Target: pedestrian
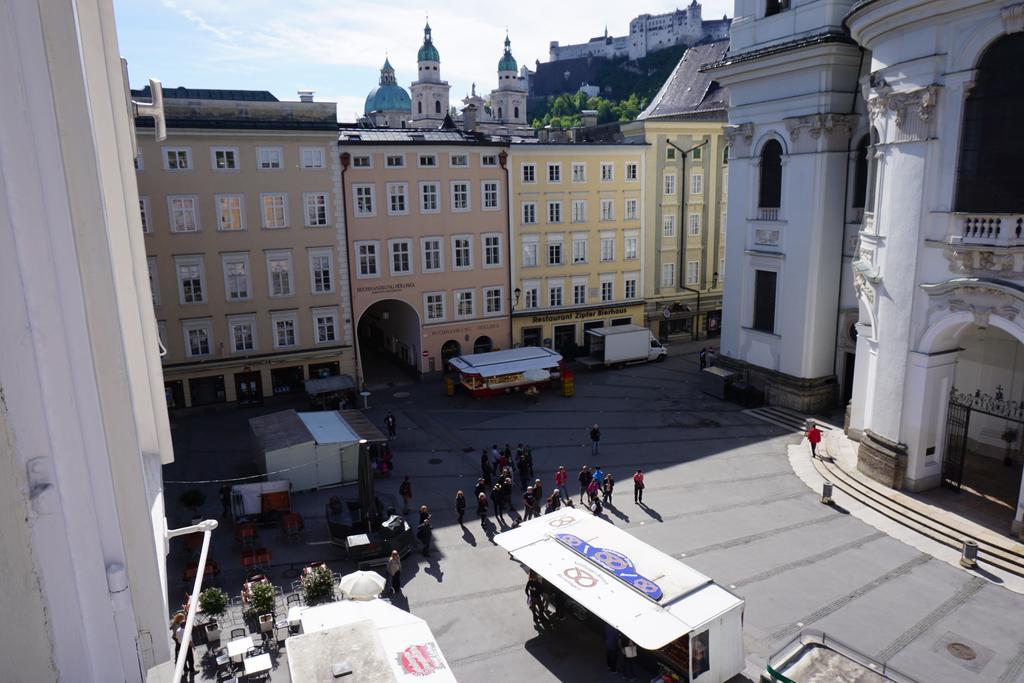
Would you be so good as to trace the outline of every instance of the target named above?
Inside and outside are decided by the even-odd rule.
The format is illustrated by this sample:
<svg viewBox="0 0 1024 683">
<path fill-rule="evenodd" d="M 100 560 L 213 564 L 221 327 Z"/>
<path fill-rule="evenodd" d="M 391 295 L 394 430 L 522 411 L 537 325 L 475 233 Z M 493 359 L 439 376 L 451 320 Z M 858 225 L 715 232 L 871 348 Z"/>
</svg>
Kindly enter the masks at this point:
<svg viewBox="0 0 1024 683">
<path fill-rule="evenodd" d="M 496 520 L 500 520 L 502 515 L 503 489 L 503 483 L 499 481 L 494 484 L 491 493 L 491 499 L 494 507 Z"/>
<path fill-rule="evenodd" d="M 527 520 L 531 519 L 533 515 L 535 499 L 534 490 L 532 486 L 528 486 L 523 495 L 524 511 L 524 519 Z"/>
<path fill-rule="evenodd" d="M 812 453 L 812 458 L 817 458 L 816 449 L 822 438 L 822 432 L 817 427 L 816 423 L 813 421 L 808 421 L 809 427 L 806 432 L 806 437 L 809 441 Z"/>
<path fill-rule="evenodd" d="M 593 476 L 588 466 L 587 465 L 583 465 L 578 475 L 578 479 L 580 487 L 580 503 L 583 504 L 583 499 L 589 485 L 592 480 Z"/>
<path fill-rule="evenodd" d="M 487 496 L 482 492 L 477 495 L 477 513 L 481 520 L 482 527 L 486 524 L 488 511 L 487 506 Z"/>
<path fill-rule="evenodd" d="M 431 515 L 426 505 L 421 505 L 419 512 L 419 522 L 421 525 L 424 521 L 428 521 L 431 519 Z"/>
<path fill-rule="evenodd" d="M 567 489 L 568 474 L 564 466 L 560 465 L 556 471 L 555 476 L 555 489 L 561 491 L 566 491 Z"/>
<path fill-rule="evenodd" d="M 484 478 L 479 478 L 477 483 L 474 489 L 474 497 L 477 498 L 482 494 L 486 494 L 488 489 L 488 485 Z"/>
<path fill-rule="evenodd" d="M 229 516 L 231 504 L 231 486 L 225 484 L 220 487 L 219 493 L 222 506 L 222 516 L 225 517 Z"/>
<path fill-rule="evenodd" d="M 492 445 L 491 453 L 492 463 L 494 467 L 495 471 L 500 471 L 498 464 L 500 454 L 496 443 Z"/>
<path fill-rule="evenodd" d="M 503 452 L 499 452 L 497 459 L 497 467 L 498 471 L 502 471 L 509 466 L 509 462 Z"/>
<path fill-rule="evenodd" d="M 458 518 L 458 522 L 461 527 L 464 523 L 464 516 L 466 508 L 466 499 L 463 491 L 459 490 L 456 495 L 455 506 Z"/>
<path fill-rule="evenodd" d="M 699 366 L 701 370 L 705 369 L 707 365 L 707 351 L 706 347 L 702 347 L 699 353 Z"/>
<path fill-rule="evenodd" d="M 506 456 L 506 460 L 512 461 L 513 457 L 512 450 L 509 443 L 506 443 L 502 453 Z"/>
<path fill-rule="evenodd" d="M 387 563 L 387 570 L 390 580 L 390 593 L 393 595 L 401 592 L 401 559 L 397 550 L 392 551 Z"/>
<path fill-rule="evenodd" d="M 531 571 L 529 575 L 525 590 L 528 604 L 532 613 L 535 626 L 539 629 L 543 629 L 550 626 L 547 613 L 544 595 L 540 578 L 535 572 Z"/>
<path fill-rule="evenodd" d="M 493 468 L 486 449 L 484 449 L 481 455 L 480 468 L 481 466 L 481 476 L 487 484 L 490 484 L 493 473 Z"/>
<path fill-rule="evenodd" d="M 528 476 L 531 478 L 535 478 L 533 464 L 532 451 L 528 445 L 523 448 L 524 458 L 528 471 Z"/>
<path fill-rule="evenodd" d="M 605 635 L 606 663 L 610 672 L 617 672 L 617 665 L 619 649 L 619 633 L 616 628 L 608 624 L 605 624 Z"/>
<path fill-rule="evenodd" d="M 644 482 L 644 476 L 641 469 L 637 469 L 635 474 L 633 475 L 634 487 L 634 502 L 638 504 L 642 504 L 643 492 L 645 487 Z"/>
<path fill-rule="evenodd" d="M 592 442 L 592 455 L 599 455 L 599 445 L 601 434 L 598 424 L 595 423 L 590 430 L 590 438 Z"/>
<path fill-rule="evenodd" d="M 183 613 L 178 613 L 173 618 L 171 624 L 172 637 L 175 644 L 175 660 L 178 657 L 185 637 L 185 624 L 186 618 Z M 182 677 L 182 681 L 186 681 L 186 676 L 194 677 L 196 674 L 192 644 L 190 639 L 189 644 L 184 645 L 187 649 Z"/>
<path fill-rule="evenodd" d="M 512 500 L 513 482 L 511 477 L 506 477 L 503 484 L 501 492 L 503 505 L 508 512 L 510 517 L 514 519 L 516 515 Z"/>
<path fill-rule="evenodd" d="M 396 421 L 395 417 L 390 410 L 385 417 L 385 423 L 388 433 L 388 438 L 392 439 L 396 437 Z"/>
<path fill-rule="evenodd" d="M 422 545 L 422 551 L 424 556 L 429 556 L 430 552 L 430 542 L 432 535 L 430 520 L 429 516 L 419 524 L 417 531 L 417 537 L 420 541 Z"/>
<path fill-rule="evenodd" d="M 592 478 L 587 488 L 587 492 L 588 504 L 592 505 L 596 499 L 598 494 L 599 488 L 596 478 Z"/>
<path fill-rule="evenodd" d="M 538 501 L 543 500 L 543 489 L 542 484 L 540 479 L 535 479 L 533 485 L 534 492 L 536 497 Z"/>
<path fill-rule="evenodd" d="M 412 498 L 412 491 L 410 479 L 408 475 L 406 475 L 399 487 L 399 493 L 403 500 L 403 514 L 408 514 L 410 510 L 409 505 Z"/>
<path fill-rule="evenodd" d="M 612 474 L 609 473 L 604 476 L 602 483 L 603 501 L 606 504 L 612 504 L 612 496 L 615 482 Z"/>
<path fill-rule="evenodd" d="M 601 487 L 604 474 L 602 467 L 599 465 L 597 465 L 594 470 L 594 478 L 597 482 L 598 486 Z"/>
<path fill-rule="evenodd" d="M 713 367 L 716 365 L 716 361 L 717 355 L 714 347 L 708 348 L 707 357 L 707 361 L 709 366 Z"/>
<path fill-rule="evenodd" d="M 621 644 L 622 658 L 622 675 L 634 681 L 636 677 L 634 664 L 638 653 L 636 644 L 627 637 L 621 636 L 620 640 Z"/>
<path fill-rule="evenodd" d="M 521 484 L 520 488 L 525 490 L 528 485 L 529 475 L 529 470 L 526 464 L 525 455 L 522 451 L 519 451 L 516 463 L 518 469 L 519 479 Z"/>
</svg>

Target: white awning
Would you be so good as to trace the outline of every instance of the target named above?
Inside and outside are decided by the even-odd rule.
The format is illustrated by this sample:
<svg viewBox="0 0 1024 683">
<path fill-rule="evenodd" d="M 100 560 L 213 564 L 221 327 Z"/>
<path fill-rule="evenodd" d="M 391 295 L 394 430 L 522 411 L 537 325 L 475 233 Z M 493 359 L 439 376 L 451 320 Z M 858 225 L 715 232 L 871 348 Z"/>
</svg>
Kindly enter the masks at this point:
<svg viewBox="0 0 1024 683">
<path fill-rule="evenodd" d="M 521 347 L 513 349 L 455 357 L 448 362 L 461 373 L 490 377 L 542 369 L 557 368 L 562 359 L 561 355 L 554 351 L 541 347 Z"/>
</svg>

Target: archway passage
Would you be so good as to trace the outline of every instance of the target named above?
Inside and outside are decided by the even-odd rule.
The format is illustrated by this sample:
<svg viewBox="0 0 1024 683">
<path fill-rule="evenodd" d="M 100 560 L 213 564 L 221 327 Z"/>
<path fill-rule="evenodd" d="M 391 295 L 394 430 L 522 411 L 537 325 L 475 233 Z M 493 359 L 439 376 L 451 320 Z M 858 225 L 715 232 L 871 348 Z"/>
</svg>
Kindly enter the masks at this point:
<svg viewBox="0 0 1024 683">
<path fill-rule="evenodd" d="M 413 307 L 399 300 L 389 299 L 376 302 L 364 311 L 357 324 L 360 358 L 364 382 L 368 388 L 410 383 L 418 377 L 420 370 L 421 338 L 419 315 Z"/>
<path fill-rule="evenodd" d="M 493 348 L 493 342 L 489 336 L 480 336 L 474 341 L 473 350 L 474 354 L 491 352 Z"/>
<path fill-rule="evenodd" d="M 442 345 L 441 350 L 442 364 L 446 372 L 449 364 L 447 363 L 453 358 L 462 355 L 461 344 L 456 340 L 448 340 Z"/>
</svg>

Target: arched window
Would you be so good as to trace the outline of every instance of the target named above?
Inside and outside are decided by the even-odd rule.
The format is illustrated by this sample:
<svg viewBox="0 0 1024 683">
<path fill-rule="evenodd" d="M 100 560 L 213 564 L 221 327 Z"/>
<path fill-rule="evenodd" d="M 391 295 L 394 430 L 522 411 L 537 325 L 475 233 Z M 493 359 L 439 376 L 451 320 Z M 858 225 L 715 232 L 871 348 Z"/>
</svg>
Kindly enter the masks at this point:
<svg viewBox="0 0 1024 683">
<path fill-rule="evenodd" d="M 777 140 L 772 139 L 765 144 L 761 153 L 759 199 L 758 208 L 779 208 L 781 204 L 782 176 L 782 146 Z"/>
<path fill-rule="evenodd" d="M 435 113 L 441 113 L 441 104 L 439 100 L 435 102 Z"/>
<path fill-rule="evenodd" d="M 851 207 L 857 209 L 864 209 L 868 182 L 868 168 L 869 164 L 868 155 L 870 153 L 869 146 L 869 138 L 866 134 L 858 144 L 856 150 L 853 194 Z"/>
<path fill-rule="evenodd" d="M 423 113 L 422 102 L 423 101 L 418 101 L 417 104 L 417 113 L 421 114 Z"/>
<path fill-rule="evenodd" d="M 955 207 L 958 212 L 1012 213 L 1024 212 L 1024 165 L 1021 160 L 1024 149 L 1024 138 L 1020 134 L 1020 123 L 1024 114 L 1024 49 L 1024 34 L 1017 33 L 1003 37 L 989 47 L 978 64 L 975 85 L 966 99 L 960 143 L 960 153 Z"/>
<path fill-rule="evenodd" d="M 514 118 L 518 119 L 520 115 L 519 112 L 519 108 L 520 107 L 516 106 L 514 108 Z"/>
<path fill-rule="evenodd" d="M 498 119 L 501 120 L 503 115 L 502 109 L 503 108 L 499 106 L 498 109 Z"/>
</svg>

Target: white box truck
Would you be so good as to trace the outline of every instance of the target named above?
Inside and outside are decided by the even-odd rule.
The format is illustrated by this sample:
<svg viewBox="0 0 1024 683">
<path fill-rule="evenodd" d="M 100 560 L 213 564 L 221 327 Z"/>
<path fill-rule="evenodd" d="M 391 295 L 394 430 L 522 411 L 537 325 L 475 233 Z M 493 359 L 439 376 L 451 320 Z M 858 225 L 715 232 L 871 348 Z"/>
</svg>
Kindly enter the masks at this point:
<svg viewBox="0 0 1024 683">
<path fill-rule="evenodd" d="M 658 341 L 647 328 L 634 325 L 622 325 L 587 330 L 590 340 L 590 355 L 576 359 L 582 364 L 588 367 L 623 365 L 633 363 L 663 360 L 667 354 L 667 348 Z"/>
</svg>

